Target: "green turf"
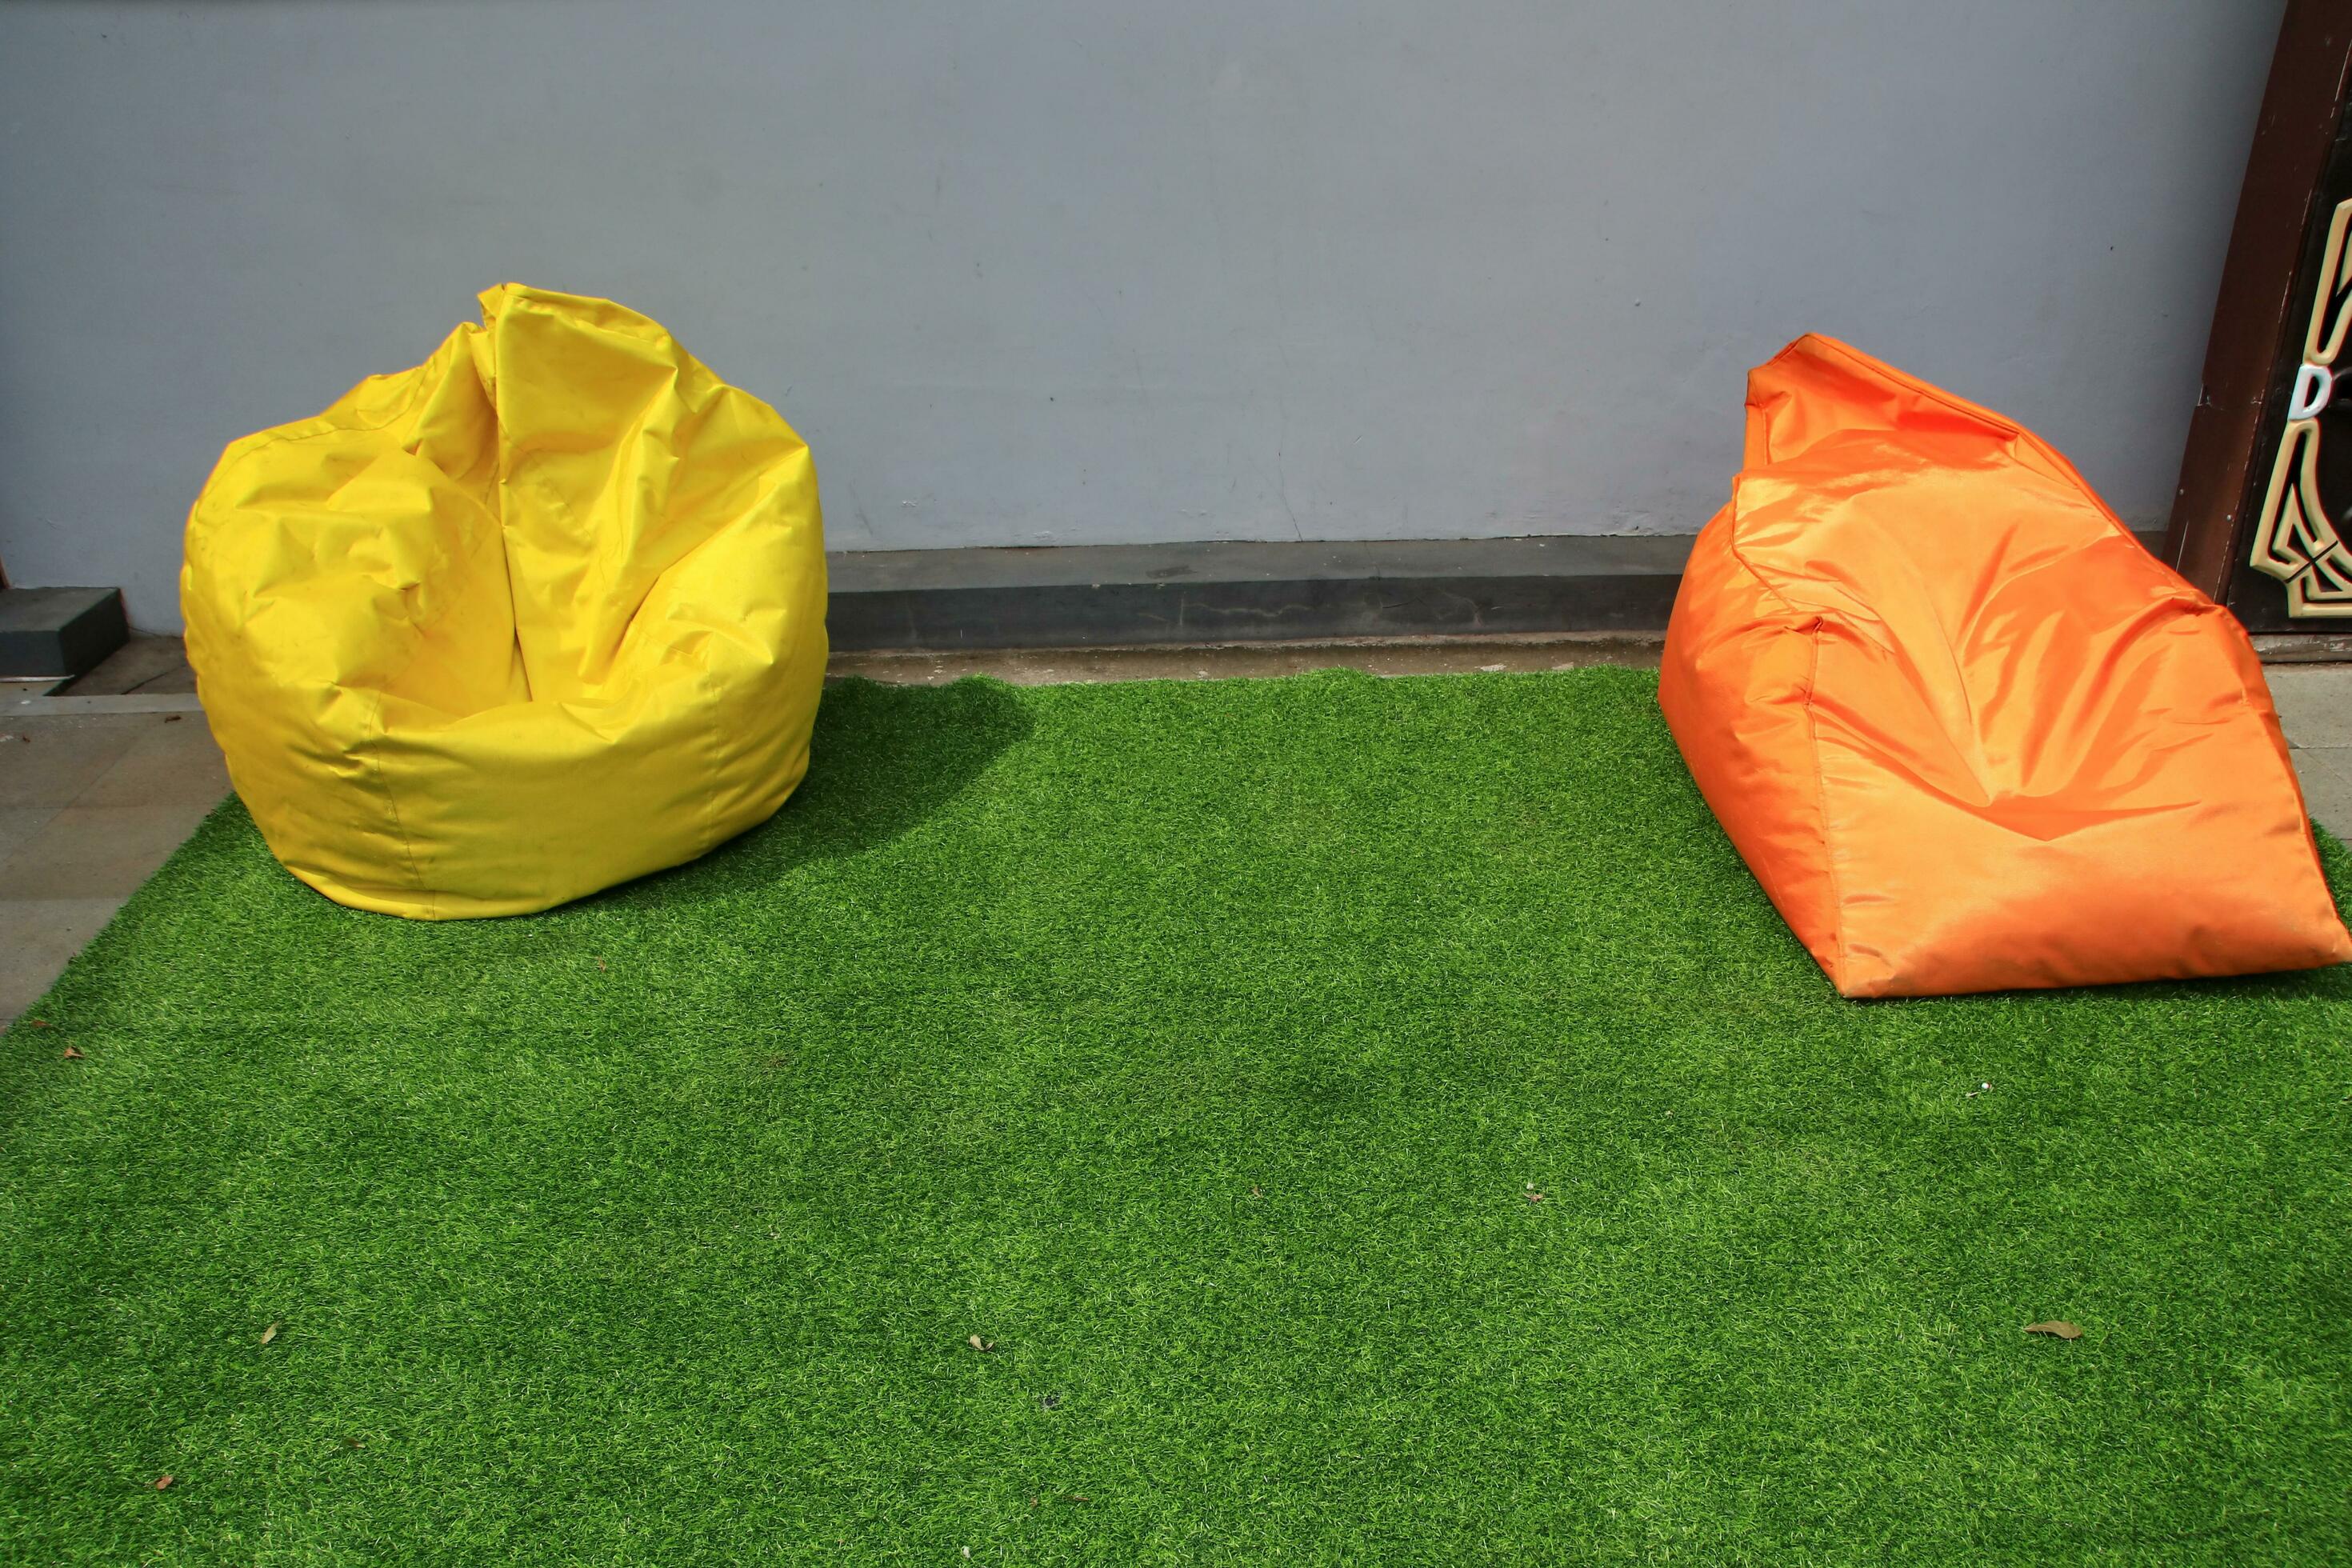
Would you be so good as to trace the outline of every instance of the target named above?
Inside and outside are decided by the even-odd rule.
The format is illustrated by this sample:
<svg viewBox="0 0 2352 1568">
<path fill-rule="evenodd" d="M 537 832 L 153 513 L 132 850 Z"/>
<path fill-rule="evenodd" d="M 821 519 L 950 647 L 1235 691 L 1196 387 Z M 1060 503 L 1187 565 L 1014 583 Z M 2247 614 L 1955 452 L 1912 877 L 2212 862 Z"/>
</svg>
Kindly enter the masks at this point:
<svg viewBox="0 0 2352 1568">
<path fill-rule="evenodd" d="M 848 683 L 827 693 L 811 779 L 776 821 L 700 863 L 541 918 L 432 926 L 338 910 L 281 872 L 234 804 L 212 819 L 0 1047 L 0 1563 L 617 1563 L 1216 1561 L 2311 1564 L 2352 1560 L 2352 973 L 1917 1003 L 1842 1003 L 1771 911 L 1687 782 L 1642 673 L 1574 675 L 919 689 Z M 2073 1344 L 2020 1331 L 2049 1317 L 2083 1326 Z"/>
</svg>

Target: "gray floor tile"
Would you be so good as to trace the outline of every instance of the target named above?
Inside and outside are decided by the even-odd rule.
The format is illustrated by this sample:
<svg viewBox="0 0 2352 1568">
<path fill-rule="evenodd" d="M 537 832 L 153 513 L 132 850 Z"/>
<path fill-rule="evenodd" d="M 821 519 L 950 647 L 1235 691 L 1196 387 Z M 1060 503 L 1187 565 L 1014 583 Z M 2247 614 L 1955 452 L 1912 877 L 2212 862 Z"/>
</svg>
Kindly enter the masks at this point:
<svg viewBox="0 0 2352 1568">
<path fill-rule="evenodd" d="M 2302 748 L 2292 752 L 2304 789 L 2306 807 L 2314 820 L 2347 843 L 2352 843 L 2352 747 Z"/>
<path fill-rule="evenodd" d="M 222 756 L 201 713 L 184 715 L 143 715 L 125 721 L 144 727 L 132 747 L 72 803 L 83 806 L 180 804 L 216 805 L 232 788 Z"/>
<path fill-rule="evenodd" d="M 132 806 L 69 806 L 58 812 L 0 865 L 0 898 L 16 902 L 121 898 L 135 890 L 203 820 L 212 803 L 184 803 Z"/>
<path fill-rule="evenodd" d="M 2298 747 L 2352 746 L 2352 665 L 2267 666 L 2264 673 L 2290 743 Z"/>
<path fill-rule="evenodd" d="M 44 994 L 70 959 L 100 931 L 123 900 L 112 897 L 79 900 L 17 900 L 0 899 L 0 1022 L 18 1017 Z"/>
<path fill-rule="evenodd" d="M 0 809 L 0 865 L 4 865 L 12 854 L 55 815 L 57 807 L 8 807 Z"/>
<path fill-rule="evenodd" d="M 193 690 L 193 685 L 162 685 L 186 679 L 188 672 L 182 638 L 174 637 L 134 636 L 107 658 L 63 689 L 68 693 L 77 695 L 120 694 L 155 689 Z"/>
<path fill-rule="evenodd" d="M 122 717 L 0 718 L 0 809 L 67 806 L 136 745 L 145 726 Z"/>
</svg>

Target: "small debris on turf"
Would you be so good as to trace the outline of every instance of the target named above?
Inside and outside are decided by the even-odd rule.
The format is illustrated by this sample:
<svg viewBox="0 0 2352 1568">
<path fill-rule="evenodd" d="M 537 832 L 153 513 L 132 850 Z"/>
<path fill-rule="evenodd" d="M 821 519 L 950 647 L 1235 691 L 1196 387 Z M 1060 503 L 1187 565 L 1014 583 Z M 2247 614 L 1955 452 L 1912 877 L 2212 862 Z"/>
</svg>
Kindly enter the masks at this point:
<svg viewBox="0 0 2352 1568">
<path fill-rule="evenodd" d="M 1523 1192 L 1523 1195 L 1530 1204 L 1538 1204 L 1546 1201 L 1546 1194 L 1535 1187 L 1533 1184 L 1528 1183 Z"/>
<path fill-rule="evenodd" d="M 29 1026 L 37 1028 L 46 1028 L 54 1026 L 50 1022 L 42 1018 L 33 1017 L 24 1020 Z"/>
<path fill-rule="evenodd" d="M 2042 1334 L 2068 1341 L 2078 1340 L 2084 1331 L 2071 1321 L 2053 1320 L 2027 1325 L 2023 1331 L 2030 1334 Z"/>
<path fill-rule="evenodd" d="M 1253 1197 L 1261 1197 L 1265 1194 L 1261 1186 L 1254 1184 L 1250 1190 L 1249 1195 Z"/>
<path fill-rule="evenodd" d="M 272 1321 L 260 1335 L 258 1343 L 264 1347 L 269 1344 L 278 1336 L 282 1323 Z"/>
<path fill-rule="evenodd" d="M 996 1348 L 995 1342 L 985 1339 L 978 1333 L 974 1333 L 968 1337 L 967 1342 L 974 1351 L 983 1352 L 990 1352 Z"/>
<path fill-rule="evenodd" d="M 84 1055 L 78 1048 L 68 1046 L 62 1052 L 62 1059 L 70 1060 L 78 1060 L 84 1059 Z"/>
<path fill-rule="evenodd" d="M 1061 1397 L 1055 1394 L 1047 1394 L 1042 1396 L 1041 1403 L 1042 1408 L 1048 1411 L 1057 1408 L 1061 1402 Z"/>
<path fill-rule="evenodd" d="M 342 1444 L 348 1448 L 357 1450 L 364 1447 L 365 1444 L 363 1439 L 354 1436 L 346 1436 L 341 1439 Z"/>
<path fill-rule="evenodd" d="M 1963 1098 L 1975 1098 L 1983 1093 L 1989 1092 L 1992 1086 L 1988 1082 L 1980 1082 L 1979 1086 L 1974 1089 L 1968 1091 Z"/>
<path fill-rule="evenodd" d="M 176 1478 L 170 1474 L 164 1474 L 157 1479 L 153 1484 L 153 1489 L 159 1492 L 167 1489 L 174 1484 Z"/>
</svg>

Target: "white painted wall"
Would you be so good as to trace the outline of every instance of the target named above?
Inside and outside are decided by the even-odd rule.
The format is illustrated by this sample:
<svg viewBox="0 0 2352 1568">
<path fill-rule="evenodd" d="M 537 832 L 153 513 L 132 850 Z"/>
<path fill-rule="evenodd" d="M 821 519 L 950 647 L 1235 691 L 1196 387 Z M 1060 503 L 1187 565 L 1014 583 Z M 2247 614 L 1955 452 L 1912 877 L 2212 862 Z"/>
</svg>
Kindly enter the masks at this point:
<svg viewBox="0 0 2352 1568">
<path fill-rule="evenodd" d="M 612 296 L 656 316 L 720 372 L 777 404 L 814 445 L 835 547 L 1691 531 L 1719 503 L 1738 458 L 1742 371 L 1802 330 L 1826 330 L 2029 422 L 2063 447 L 2137 525 L 2164 517 L 2281 0 L 1026 0 L 570 1 L 268 0 L 108 5 L 16 0 L 0 26 L 0 558 L 21 584 L 124 584 L 138 624 L 174 627 L 179 525 L 214 457 L 233 436 L 315 411 L 363 374 L 413 364 L 500 279 Z"/>
</svg>

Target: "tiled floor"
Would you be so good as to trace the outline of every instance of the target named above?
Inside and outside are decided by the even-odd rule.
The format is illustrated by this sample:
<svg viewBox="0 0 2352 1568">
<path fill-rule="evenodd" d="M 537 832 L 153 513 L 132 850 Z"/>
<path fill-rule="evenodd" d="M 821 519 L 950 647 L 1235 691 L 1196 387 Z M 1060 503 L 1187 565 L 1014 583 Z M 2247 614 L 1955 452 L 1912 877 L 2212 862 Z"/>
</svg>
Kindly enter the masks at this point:
<svg viewBox="0 0 2352 1568">
<path fill-rule="evenodd" d="M 14 717 L 0 712 L 0 1022 L 13 1018 L 37 998 L 62 967 L 229 791 L 228 776 L 200 712 Z"/>
<path fill-rule="evenodd" d="M 0 706 L 0 1027 L 35 1002 L 67 963 L 230 789 L 225 765 L 189 693 L 194 684 L 171 639 L 142 639 L 62 697 L 37 700 L 37 715 L 12 703 Z M 1562 668 L 1571 664 L 1654 662 L 1654 647 L 1616 641 L 1510 639 L 1493 644 L 986 653 L 961 655 L 840 655 L 834 672 L 921 685 L 985 672 L 1024 685 L 1072 680 L 1268 675 L 1344 664 L 1381 674 Z M 2273 665 L 2267 671 L 2314 817 L 2352 841 L 2352 665 Z"/>
<path fill-rule="evenodd" d="M 2352 664 L 2271 666 L 2265 671 L 2313 817 L 2338 837 L 2352 843 Z"/>
</svg>

